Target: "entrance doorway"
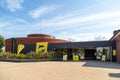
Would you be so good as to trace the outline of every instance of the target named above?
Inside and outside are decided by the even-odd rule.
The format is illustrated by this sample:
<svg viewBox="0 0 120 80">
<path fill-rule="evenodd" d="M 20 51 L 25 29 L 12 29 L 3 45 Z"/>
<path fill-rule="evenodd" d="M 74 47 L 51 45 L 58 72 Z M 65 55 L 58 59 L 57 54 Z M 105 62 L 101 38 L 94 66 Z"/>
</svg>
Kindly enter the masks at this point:
<svg viewBox="0 0 120 80">
<path fill-rule="evenodd" d="M 96 56 L 95 55 L 96 49 L 85 49 L 85 60 L 96 60 Z"/>
<path fill-rule="evenodd" d="M 68 60 L 72 60 L 73 55 L 72 52 L 73 54 L 73 49 L 72 48 L 68 48 L 67 50 Z"/>
</svg>

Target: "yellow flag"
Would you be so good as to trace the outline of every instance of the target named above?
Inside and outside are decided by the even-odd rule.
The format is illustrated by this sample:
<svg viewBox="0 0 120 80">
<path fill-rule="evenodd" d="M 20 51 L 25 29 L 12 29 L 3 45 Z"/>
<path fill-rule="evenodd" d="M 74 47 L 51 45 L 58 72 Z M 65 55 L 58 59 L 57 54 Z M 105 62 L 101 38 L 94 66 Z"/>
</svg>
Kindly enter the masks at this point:
<svg viewBox="0 0 120 80">
<path fill-rule="evenodd" d="M 17 52 L 18 54 L 24 49 L 24 45 L 22 44 L 18 44 L 18 48 Z"/>
<path fill-rule="evenodd" d="M 116 50 L 113 50 L 113 56 L 116 56 Z"/>
<path fill-rule="evenodd" d="M 106 59 L 106 55 L 102 55 L 102 59 L 100 60 L 105 61 Z"/>
<path fill-rule="evenodd" d="M 37 42 L 36 45 L 36 53 L 43 52 L 47 52 L 48 46 L 48 42 Z"/>
</svg>

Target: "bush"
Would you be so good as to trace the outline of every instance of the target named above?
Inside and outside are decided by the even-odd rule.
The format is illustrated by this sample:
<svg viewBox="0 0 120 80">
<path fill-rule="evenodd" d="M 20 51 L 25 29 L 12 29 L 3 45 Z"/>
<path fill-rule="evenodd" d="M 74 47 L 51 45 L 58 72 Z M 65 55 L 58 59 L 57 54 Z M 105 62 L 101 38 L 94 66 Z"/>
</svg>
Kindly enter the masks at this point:
<svg viewBox="0 0 120 80">
<path fill-rule="evenodd" d="M 61 59 L 63 56 L 63 52 L 55 52 L 55 53 L 54 57 L 57 58 Z"/>
<path fill-rule="evenodd" d="M 26 55 L 22 54 L 16 54 L 8 52 L 2 52 L 4 53 L 0 53 L 0 59 L 26 59 Z"/>
<path fill-rule="evenodd" d="M 15 54 L 8 52 L 2 52 L 4 53 L 0 53 L 0 59 L 10 59 L 15 58 Z"/>
<path fill-rule="evenodd" d="M 55 53 L 53 52 L 43 52 L 45 53 L 40 53 L 40 59 L 53 59 L 55 57 Z"/>
<path fill-rule="evenodd" d="M 50 59 L 54 59 L 55 57 L 55 52 L 50 52 L 47 54 L 47 58 Z"/>
<path fill-rule="evenodd" d="M 15 57 L 13 58 L 18 59 L 26 59 L 28 57 L 24 54 L 15 54 Z"/>
<path fill-rule="evenodd" d="M 29 59 L 40 59 L 40 54 L 36 54 L 35 52 L 30 52 L 26 54 L 26 58 Z"/>
<path fill-rule="evenodd" d="M 29 59 L 53 59 L 55 54 L 54 52 L 41 52 L 37 53 L 33 52 L 28 53 L 26 55 L 28 60 Z"/>
<path fill-rule="evenodd" d="M 52 59 L 56 58 L 55 54 L 56 56 L 55 52 L 42 52 L 36 53 L 34 52 L 30 52 L 26 54 L 16 54 L 8 52 L 2 52 L 4 53 L 0 53 L 0 59 Z"/>
</svg>

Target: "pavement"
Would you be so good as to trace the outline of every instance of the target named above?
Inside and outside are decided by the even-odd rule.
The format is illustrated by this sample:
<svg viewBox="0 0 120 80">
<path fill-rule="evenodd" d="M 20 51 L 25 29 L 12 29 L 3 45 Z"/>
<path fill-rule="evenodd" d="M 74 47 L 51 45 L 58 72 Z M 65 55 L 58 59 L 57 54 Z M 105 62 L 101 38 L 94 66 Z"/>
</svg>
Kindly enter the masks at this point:
<svg viewBox="0 0 120 80">
<path fill-rule="evenodd" d="M 18 63 L 12 62 L 0 62 L 0 80 L 120 80 L 120 63 L 107 62 L 93 61 L 82 61 L 76 62 L 70 61 L 64 62 L 60 61 L 44 61 L 42 62 L 21 62 L 23 63 L 16 62 Z"/>
</svg>

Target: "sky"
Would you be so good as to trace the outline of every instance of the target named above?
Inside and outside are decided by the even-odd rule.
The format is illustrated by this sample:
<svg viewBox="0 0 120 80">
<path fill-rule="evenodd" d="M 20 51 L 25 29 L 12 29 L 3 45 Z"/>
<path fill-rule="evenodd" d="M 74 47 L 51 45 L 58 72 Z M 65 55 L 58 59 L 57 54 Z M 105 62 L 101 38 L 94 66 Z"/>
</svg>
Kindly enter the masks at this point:
<svg viewBox="0 0 120 80">
<path fill-rule="evenodd" d="M 6 39 L 16 37 L 14 38 L 21 37 L 27 37 L 28 34 L 41 34 L 39 33 L 45 34 L 49 34 L 55 36 L 56 38 L 68 40 L 73 41 L 88 41 L 105 40 L 109 40 L 113 35 L 113 31 L 119 29 L 120 29 L 120 0 L 0 0 L 0 35 L 1 35 Z"/>
</svg>

